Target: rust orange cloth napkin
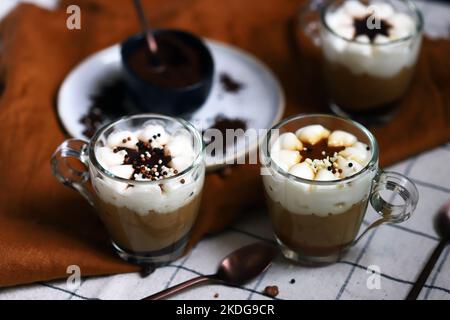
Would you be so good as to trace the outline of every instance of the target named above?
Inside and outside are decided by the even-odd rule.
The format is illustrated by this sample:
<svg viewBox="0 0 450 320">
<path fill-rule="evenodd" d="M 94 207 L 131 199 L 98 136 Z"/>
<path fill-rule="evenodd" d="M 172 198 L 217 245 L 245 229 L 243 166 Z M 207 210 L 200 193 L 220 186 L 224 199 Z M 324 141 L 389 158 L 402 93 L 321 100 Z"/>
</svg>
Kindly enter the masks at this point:
<svg viewBox="0 0 450 320">
<path fill-rule="evenodd" d="M 54 149 L 67 137 L 60 126 L 55 109 L 55 100 L 60 84 L 68 72 L 85 57 L 138 31 L 138 27 L 131 1 L 115 0 L 72 0 L 61 2 L 60 9 L 50 12 L 31 5 L 20 5 L 1 23 L 0 84 L 0 287 L 65 277 L 67 265 L 80 265 L 83 276 L 137 271 L 137 267 L 123 262 L 115 256 L 109 244 L 107 234 L 97 217 L 81 196 L 59 184 L 50 172 L 49 160 Z M 186 29 L 201 35 L 234 44 L 256 55 L 271 67 L 280 79 L 287 94 L 287 114 L 326 111 L 323 88 L 320 83 L 316 52 L 298 37 L 293 22 L 300 1 L 282 0 L 278 1 L 240 0 L 217 1 L 213 0 L 152 0 L 143 3 L 155 27 L 170 27 Z M 388 125 L 372 129 L 380 143 L 383 166 L 450 140 L 450 41 L 432 41 L 426 40 L 415 80 L 394 121 Z M 205 234 L 220 231 L 249 209 L 263 205 L 262 188 L 258 166 L 246 165 L 232 168 L 229 172 L 208 174 L 200 216 L 192 234 L 191 246 Z M 75 3 L 81 7 L 81 30 L 67 30 L 66 25 L 66 7 Z"/>
</svg>

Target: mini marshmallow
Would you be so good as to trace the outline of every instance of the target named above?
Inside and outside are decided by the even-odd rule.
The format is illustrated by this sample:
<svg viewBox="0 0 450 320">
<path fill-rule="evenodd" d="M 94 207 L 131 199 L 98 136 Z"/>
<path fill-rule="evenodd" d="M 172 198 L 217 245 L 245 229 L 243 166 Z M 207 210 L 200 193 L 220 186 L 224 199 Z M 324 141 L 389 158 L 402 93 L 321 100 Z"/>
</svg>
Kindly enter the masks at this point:
<svg viewBox="0 0 450 320">
<path fill-rule="evenodd" d="M 310 125 L 302 128 L 296 131 L 295 134 L 300 140 L 300 141 L 304 143 L 308 143 L 313 145 L 320 141 L 320 140 L 325 139 L 330 135 L 330 131 L 325 128 L 321 125 Z"/>
<path fill-rule="evenodd" d="M 352 27 L 353 24 L 353 20 L 351 16 L 343 10 L 338 10 L 332 14 L 327 14 L 326 17 L 326 21 L 329 27 L 333 30 L 337 30 L 342 28 L 351 27 Z"/>
<path fill-rule="evenodd" d="M 108 169 L 109 173 L 110 172 L 116 176 L 127 179 L 129 179 L 131 178 L 134 171 L 133 166 L 131 165 L 116 165 L 118 166 L 113 166 Z"/>
<path fill-rule="evenodd" d="M 365 35 L 361 35 L 356 37 L 354 42 L 349 43 L 347 47 L 348 55 L 353 61 L 356 65 L 363 67 L 368 65 L 370 61 L 369 59 L 372 57 L 373 49 L 371 45 L 369 45 L 370 39 Z"/>
<path fill-rule="evenodd" d="M 138 139 L 135 134 L 130 131 L 126 130 L 124 131 L 120 131 L 114 132 L 109 135 L 107 139 L 107 143 L 110 148 L 120 147 L 124 147 L 132 149 L 137 149 L 136 144 L 138 143 Z"/>
<path fill-rule="evenodd" d="M 389 33 L 391 41 L 392 40 L 396 40 L 408 37 L 409 36 L 413 33 L 412 32 L 409 28 L 403 27 L 399 28 L 392 29 L 390 33 Z"/>
<path fill-rule="evenodd" d="M 373 4 L 368 7 L 369 11 L 372 11 L 375 16 L 380 19 L 387 19 L 393 15 L 394 13 L 394 9 L 390 4 L 386 3 L 376 3 L 374 4 Z"/>
<path fill-rule="evenodd" d="M 108 147 L 101 147 L 96 150 L 96 157 L 98 160 L 101 166 L 105 168 L 105 169 L 111 166 L 115 166 L 123 164 L 125 156 L 128 153 L 124 150 L 122 150 L 115 153 Z"/>
<path fill-rule="evenodd" d="M 273 143 L 270 149 L 271 151 L 271 153 L 273 153 L 277 152 L 281 150 L 281 145 L 280 140 L 278 137 Z"/>
<path fill-rule="evenodd" d="M 303 147 L 302 143 L 293 132 L 288 132 L 280 135 L 279 139 L 280 147 L 281 149 L 290 150 L 301 150 Z"/>
<path fill-rule="evenodd" d="M 301 154 L 297 151 L 289 150 L 281 150 L 271 154 L 272 159 L 274 160 L 276 164 L 284 170 L 287 171 L 294 165 L 300 162 L 301 158 Z"/>
<path fill-rule="evenodd" d="M 368 7 L 367 7 L 359 1 L 355 0 L 350 0 L 352 1 L 348 1 L 344 2 L 343 6 L 343 10 L 349 15 L 353 17 L 362 17 L 368 14 L 369 12 Z"/>
<path fill-rule="evenodd" d="M 391 39 L 397 39 L 401 38 L 406 37 L 414 33 L 415 28 L 415 24 L 413 19 L 408 15 L 404 13 L 395 13 L 389 20 L 393 27 L 390 30 L 390 35 Z"/>
<path fill-rule="evenodd" d="M 391 41 L 390 40 L 388 37 L 387 37 L 383 35 L 379 34 L 375 36 L 374 41 L 375 44 L 385 44 Z"/>
<path fill-rule="evenodd" d="M 328 181 L 337 180 L 338 178 L 330 171 L 324 168 L 318 171 L 315 177 L 315 180 L 322 181 Z"/>
<path fill-rule="evenodd" d="M 185 156 L 192 155 L 193 153 L 192 143 L 190 138 L 188 136 L 180 134 L 172 137 L 165 147 L 167 153 L 173 157 L 181 156 Z"/>
<path fill-rule="evenodd" d="M 342 170 L 341 177 L 341 178 L 345 178 L 350 176 L 354 174 L 355 173 L 357 169 L 361 167 L 358 162 L 349 160 L 346 159 L 341 156 L 339 156 L 337 160 L 338 167 Z M 351 164 L 351 165 L 348 164 L 352 163 Z"/>
<path fill-rule="evenodd" d="M 357 138 L 353 135 L 345 131 L 340 130 L 336 130 L 332 132 L 328 138 L 328 146 L 333 147 L 346 147 L 351 146 L 357 142 Z"/>
<path fill-rule="evenodd" d="M 169 140 L 169 136 L 165 130 L 161 125 L 148 125 L 142 129 L 139 135 L 139 138 L 143 141 L 147 142 L 151 140 L 151 146 L 154 147 L 160 147 L 166 144 Z"/>
<path fill-rule="evenodd" d="M 353 27 L 349 26 L 344 26 L 346 27 L 342 27 L 335 29 L 335 31 L 337 34 L 345 39 L 349 40 L 353 39 L 355 32 Z"/>
<path fill-rule="evenodd" d="M 368 145 L 359 141 L 358 141 L 352 146 L 361 150 L 362 150 L 368 154 L 369 157 L 371 153 L 369 148 L 369 151 L 368 149 Z"/>
<path fill-rule="evenodd" d="M 370 153 L 366 150 L 360 147 L 356 146 L 350 146 L 352 147 L 347 147 L 343 150 L 339 152 L 339 154 L 347 159 L 357 161 L 359 164 L 364 165 L 368 162 Z"/>
<path fill-rule="evenodd" d="M 171 167 L 177 170 L 180 172 L 186 169 L 192 164 L 193 160 L 191 156 L 181 156 L 181 155 L 173 158 L 169 164 Z"/>
<path fill-rule="evenodd" d="M 300 178 L 311 180 L 314 180 L 315 173 L 309 164 L 305 162 L 300 163 L 296 164 L 289 169 L 289 173 Z"/>
<path fill-rule="evenodd" d="M 365 44 L 369 44 L 370 42 L 370 38 L 366 35 L 358 35 L 355 39 L 356 42 Z"/>
</svg>

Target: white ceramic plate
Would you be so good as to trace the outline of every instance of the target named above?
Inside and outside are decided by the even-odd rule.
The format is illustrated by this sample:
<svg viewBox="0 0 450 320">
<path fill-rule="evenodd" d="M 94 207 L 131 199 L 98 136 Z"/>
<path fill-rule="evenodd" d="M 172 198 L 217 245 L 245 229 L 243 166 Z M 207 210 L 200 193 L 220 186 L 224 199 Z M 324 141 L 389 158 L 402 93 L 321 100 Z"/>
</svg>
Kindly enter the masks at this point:
<svg viewBox="0 0 450 320">
<path fill-rule="evenodd" d="M 269 128 L 281 119 L 284 109 L 285 102 L 284 95 L 279 82 L 267 66 L 251 55 L 235 47 L 212 40 L 204 40 L 211 50 L 215 64 L 215 73 L 213 86 L 210 95 L 204 105 L 194 113 L 191 119 L 192 123 L 200 129 L 207 129 L 212 123 L 214 118 L 221 114 L 230 119 L 238 118 L 246 121 L 248 129 L 264 129 Z M 58 94 L 57 109 L 60 120 L 69 135 L 76 138 L 87 139 L 83 134 L 84 128 L 79 119 L 86 114 L 91 104 L 91 98 L 108 79 L 120 75 L 121 69 L 120 46 L 114 45 L 88 57 L 70 72 L 63 82 Z M 214 169 L 229 163 L 230 159 L 243 155 L 257 146 L 257 139 L 249 139 L 246 151 L 244 138 L 236 143 L 236 153 L 228 157 L 222 157 L 206 156 L 206 162 L 208 169 Z M 236 93 L 230 93 L 224 90 L 219 78 L 224 72 L 239 82 L 243 84 L 243 88 Z"/>
</svg>

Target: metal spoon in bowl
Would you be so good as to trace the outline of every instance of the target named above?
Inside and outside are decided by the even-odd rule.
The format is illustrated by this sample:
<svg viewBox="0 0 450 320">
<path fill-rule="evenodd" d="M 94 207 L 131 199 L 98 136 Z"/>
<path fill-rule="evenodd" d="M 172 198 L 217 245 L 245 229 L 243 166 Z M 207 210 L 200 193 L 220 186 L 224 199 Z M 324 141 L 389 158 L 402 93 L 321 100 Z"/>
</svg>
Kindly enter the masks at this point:
<svg viewBox="0 0 450 320">
<path fill-rule="evenodd" d="M 243 247 L 233 252 L 224 258 L 221 262 L 216 273 L 212 275 L 201 276 L 187 281 L 147 297 L 141 300 L 159 300 L 179 292 L 195 285 L 206 283 L 213 283 L 227 285 L 239 285 L 247 282 L 259 275 L 269 267 L 272 261 L 277 256 L 278 251 L 274 246 L 263 243 L 255 243 Z"/>
<path fill-rule="evenodd" d="M 433 269 L 435 264 L 439 258 L 443 250 L 450 242 L 450 201 L 448 201 L 440 210 L 436 216 L 434 221 L 434 225 L 436 230 L 438 234 L 441 239 L 416 281 L 406 298 L 406 300 L 416 300 L 430 274 Z"/>
<path fill-rule="evenodd" d="M 135 7 L 142 29 L 146 36 L 146 39 L 149 50 L 149 60 L 150 64 L 154 69 L 154 70 L 159 72 L 163 70 L 164 68 L 158 56 L 158 45 L 153 33 L 153 31 L 150 26 L 149 22 L 146 16 L 142 5 L 141 0 L 134 0 Z"/>
</svg>

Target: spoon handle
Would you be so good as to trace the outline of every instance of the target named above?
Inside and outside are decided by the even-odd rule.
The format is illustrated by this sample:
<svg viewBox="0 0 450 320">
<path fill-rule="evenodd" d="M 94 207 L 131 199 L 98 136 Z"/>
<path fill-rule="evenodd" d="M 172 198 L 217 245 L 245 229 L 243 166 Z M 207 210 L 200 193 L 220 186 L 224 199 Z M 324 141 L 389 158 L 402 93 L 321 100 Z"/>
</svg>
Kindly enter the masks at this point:
<svg viewBox="0 0 450 320">
<path fill-rule="evenodd" d="M 151 29 L 149 21 L 144 12 L 143 6 L 142 5 L 141 0 L 134 0 L 134 5 L 141 25 L 144 30 L 149 48 L 151 52 L 151 53 L 155 54 L 158 50 L 156 40 Z"/>
<path fill-rule="evenodd" d="M 157 293 L 146 297 L 141 300 L 160 300 L 191 287 L 197 285 L 204 283 L 211 282 L 215 281 L 215 277 L 211 275 L 206 275 L 208 276 L 201 276 L 191 279 L 179 284 L 172 287 L 166 289 Z"/>
<path fill-rule="evenodd" d="M 416 300 L 429 276 L 441 254 L 443 250 L 446 246 L 449 240 L 446 239 L 442 239 L 436 247 L 433 252 L 427 263 L 420 274 L 412 288 L 408 294 L 405 300 Z"/>
</svg>

